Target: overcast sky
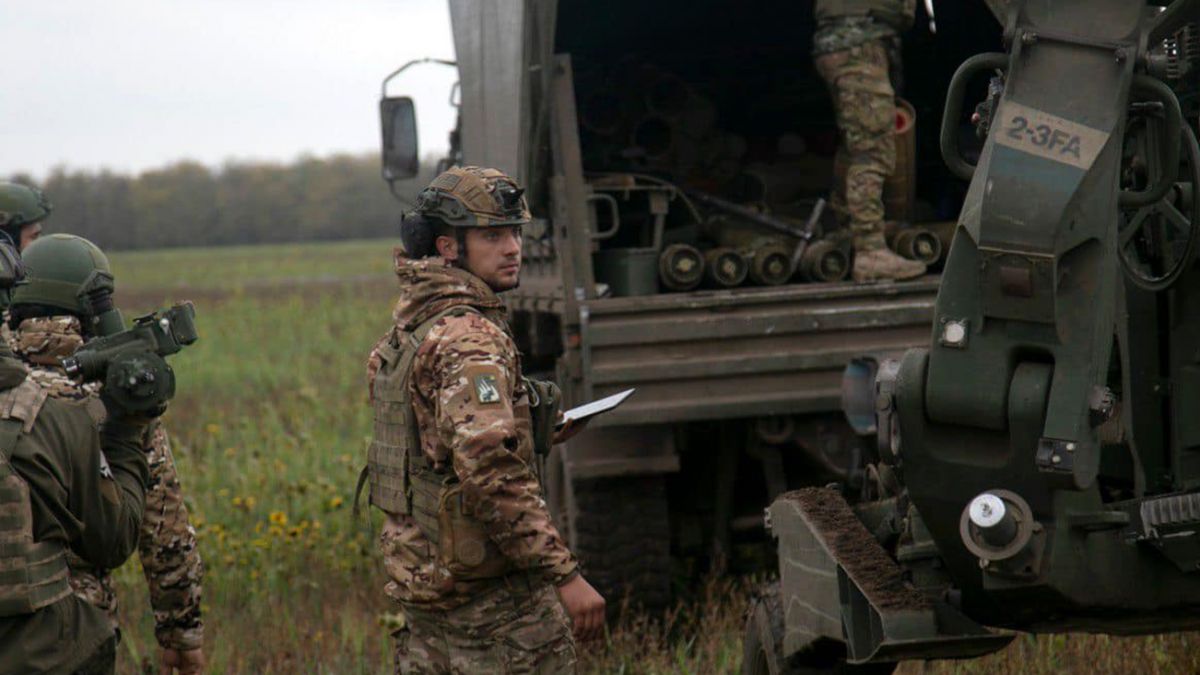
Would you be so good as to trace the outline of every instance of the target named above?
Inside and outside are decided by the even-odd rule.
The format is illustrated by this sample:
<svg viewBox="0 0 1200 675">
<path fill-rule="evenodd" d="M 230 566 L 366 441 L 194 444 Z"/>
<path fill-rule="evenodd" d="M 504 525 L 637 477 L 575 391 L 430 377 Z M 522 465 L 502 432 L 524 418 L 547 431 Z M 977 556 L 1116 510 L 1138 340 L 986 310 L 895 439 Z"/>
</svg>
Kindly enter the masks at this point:
<svg viewBox="0 0 1200 675">
<path fill-rule="evenodd" d="M 381 78 L 407 60 L 425 57 L 454 58 L 446 0 L 100 0 L 0 0 L 0 41 L 6 53 L 0 64 L 0 176 L 23 170 L 42 177 L 53 166 L 138 172 L 189 157 L 214 166 L 231 159 L 288 161 L 304 153 L 322 154 L 379 150 L 378 96 Z M 448 101 L 454 71 L 442 65 L 416 66 L 394 81 L 389 91 L 416 97 L 423 155 L 444 148 L 453 113 Z"/>
</svg>

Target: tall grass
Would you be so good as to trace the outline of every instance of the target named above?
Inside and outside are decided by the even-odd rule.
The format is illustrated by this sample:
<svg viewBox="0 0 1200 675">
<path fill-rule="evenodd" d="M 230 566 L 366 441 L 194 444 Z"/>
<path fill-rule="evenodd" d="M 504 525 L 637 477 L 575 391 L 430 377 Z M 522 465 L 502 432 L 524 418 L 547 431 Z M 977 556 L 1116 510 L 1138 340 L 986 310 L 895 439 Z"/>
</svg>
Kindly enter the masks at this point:
<svg viewBox="0 0 1200 675">
<path fill-rule="evenodd" d="M 204 588 L 208 658 L 213 672 L 386 672 L 388 645 L 381 619 L 389 609 L 381 596 L 382 577 L 375 561 L 370 522 L 351 520 L 349 507 L 370 424 L 363 374 L 365 353 L 389 324 L 390 301 L 387 293 L 363 293 L 352 285 L 323 289 L 318 293 L 296 291 L 265 298 L 240 293 L 218 302 L 198 303 L 200 341 L 174 359 L 180 391 L 165 419 L 174 441 L 175 455 L 207 569 Z M 128 565 L 120 574 L 127 652 L 124 669 L 156 653 L 139 571 Z M 167 293 L 178 299 L 187 296 L 187 289 L 174 287 Z M 215 255 L 212 273 L 220 278 L 224 272 Z M 231 271 L 223 277 L 235 283 L 246 278 Z M 123 259 L 114 262 L 120 283 Z"/>
</svg>

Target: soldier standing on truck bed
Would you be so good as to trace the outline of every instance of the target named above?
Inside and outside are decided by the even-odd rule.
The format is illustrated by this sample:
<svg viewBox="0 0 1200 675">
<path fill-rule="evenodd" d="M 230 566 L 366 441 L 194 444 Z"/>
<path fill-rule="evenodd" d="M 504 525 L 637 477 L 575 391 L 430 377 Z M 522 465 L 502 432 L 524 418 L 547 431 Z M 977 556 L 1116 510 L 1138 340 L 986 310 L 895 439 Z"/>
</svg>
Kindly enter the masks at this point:
<svg viewBox="0 0 1200 675">
<path fill-rule="evenodd" d="M 395 667 L 399 673 L 575 672 L 576 650 L 572 635 L 586 641 L 603 631 L 605 601 L 579 573 L 578 564 L 552 522 L 535 469 L 535 454 L 566 438 L 553 433 L 553 419 L 539 403 L 552 398 L 545 384 L 521 378 L 520 358 L 506 322 L 504 305 L 496 293 L 517 287 L 521 261 L 521 229 L 531 218 L 521 190 L 511 178 L 492 168 L 454 167 L 436 177 L 417 198 L 417 209 L 402 221 L 403 250 L 395 254 L 401 293 L 393 314 L 396 325 L 377 343 L 368 360 L 369 387 L 375 416 L 375 432 L 364 475 L 370 478 L 370 502 L 388 514 L 379 540 L 390 581 L 385 590 L 401 604 L 407 624 L 396 633 Z"/>
<path fill-rule="evenodd" d="M 812 42 L 816 68 L 829 87 L 840 135 L 838 152 L 846 168 L 844 186 L 835 180 L 834 204 L 844 203 L 853 235 L 855 254 L 852 272 L 855 281 L 900 280 L 918 277 L 926 271 L 923 263 L 906 259 L 887 248 L 884 236 L 883 184 L 895 168 L 896 154 L 894 135 L 895 113 L 895 94 L 889 78 L 889 64 L 898 67 L 900 34 L 913 24 L 916 0 L 815 0 L 814 11 L 817 27 Z"/>
<path fill-rule="evenodd" d="M 91 328 L 104 305 L 110 308 L 113 280 L 106 255 L 90 241 L 73 235 L 53 234 L 32 243 L 23 255 L 29 271 L 26 283 L 15 289 L 7 326 L 9 348 L 28 366 L 30 380 L 41 386 L 53 398 L 95 404 L 99 383 L 82 383 L 66 374 L 61 363 L 93 336 Z M 138 550 L 155 618 L 155 635 L 159 644 L 162 672 L 201 673 L 204 665 L 201 596 L 203 569 L 194 530 L 190 524 L 165 427 L 156 419 L 141 434 L 140 443 L 148 462 L 150 480 L 147 488 Z M 90 563 L 68 550 L 71 586 L 76 596 L 106 612 L 117 635 L 117 600 L 109 568 Z"/>
</svg>

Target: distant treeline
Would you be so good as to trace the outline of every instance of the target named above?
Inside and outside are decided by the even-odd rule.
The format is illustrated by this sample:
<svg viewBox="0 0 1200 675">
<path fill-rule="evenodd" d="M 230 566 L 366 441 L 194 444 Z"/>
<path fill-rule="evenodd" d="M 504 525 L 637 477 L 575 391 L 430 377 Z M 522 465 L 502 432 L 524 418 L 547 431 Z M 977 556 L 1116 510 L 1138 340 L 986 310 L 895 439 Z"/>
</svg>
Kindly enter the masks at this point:
<svg viewBox="0 0 1200 675">
<path fill-rule="evenodd" d="M 95 172 L 57 169 L 41 182 L 17 174 L 9 179 L 42 187 L 55 207 L 44 229 L 48 232 L 66 232 L 81 235 L 109 250 L 327 240 L 395 236 L 403 206 L 391 196 L 380 174 L 379 154 L 369 153 L 360 155 L 341 154 L 323 158 L 305 157 L 291 163 L 229 162 L 216 171 L 196 162 L 184 161 L 133 176 L 104 171 Z M 422 174 L 412 181 L 397 184 L 397 192 L 411 201 L 418 190 L 432 179 L 434 161 L 423 162 Z"/>
</svg>

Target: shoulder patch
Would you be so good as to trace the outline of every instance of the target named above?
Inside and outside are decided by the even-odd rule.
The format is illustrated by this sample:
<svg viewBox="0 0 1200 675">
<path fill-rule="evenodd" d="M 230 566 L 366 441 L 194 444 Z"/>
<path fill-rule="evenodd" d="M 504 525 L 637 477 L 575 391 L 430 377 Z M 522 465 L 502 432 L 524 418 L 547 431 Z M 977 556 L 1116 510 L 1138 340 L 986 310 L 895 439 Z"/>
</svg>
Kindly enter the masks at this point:
<svg viewBox="0 0 1200 675">
<path fill-rule="evenodd" d="M 500 388 L 500 383 L 502 379 L 502 372 L 498 366 L 485 365 L 468 368 L 465 373 L 472 390 L 472 397 L 475 404 L 482 405 L 501 404 L 503 395 Z"/>
</svg>

